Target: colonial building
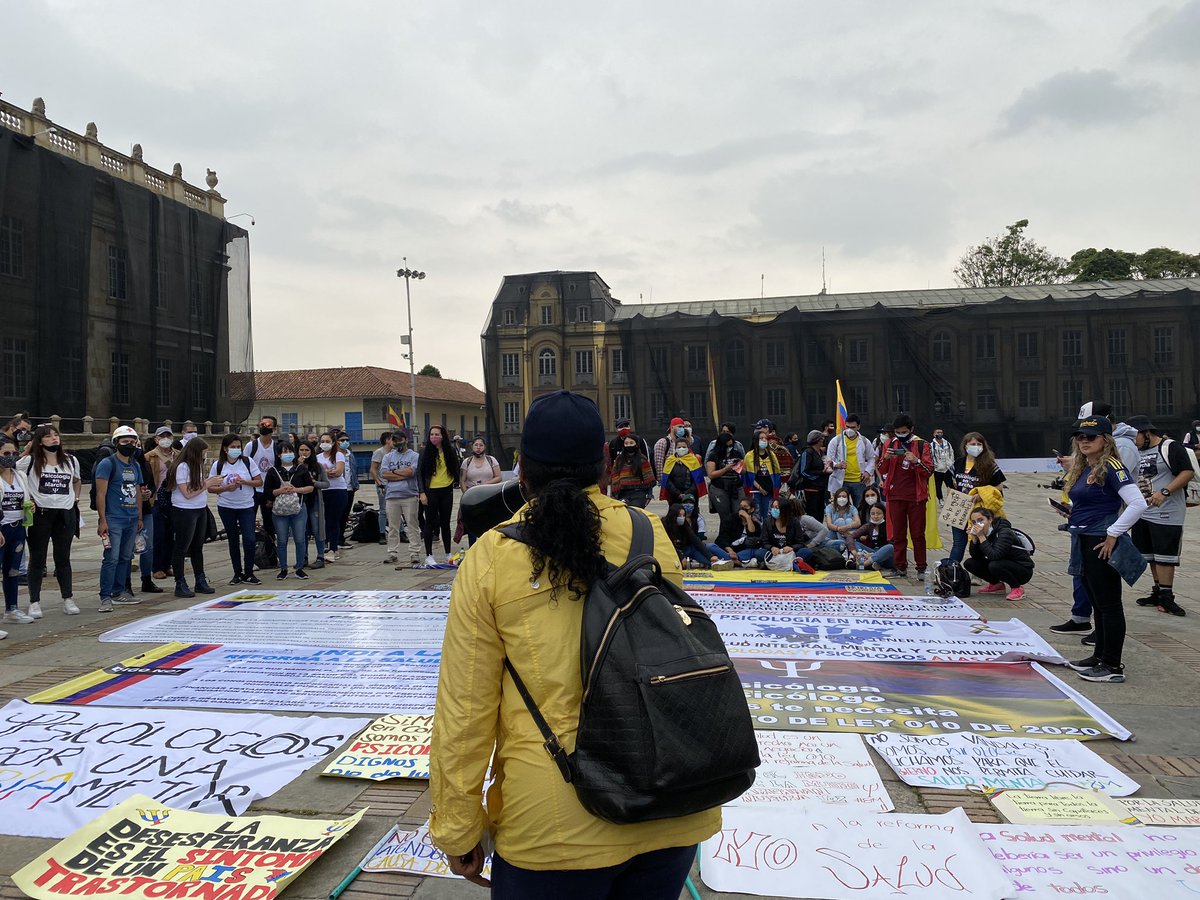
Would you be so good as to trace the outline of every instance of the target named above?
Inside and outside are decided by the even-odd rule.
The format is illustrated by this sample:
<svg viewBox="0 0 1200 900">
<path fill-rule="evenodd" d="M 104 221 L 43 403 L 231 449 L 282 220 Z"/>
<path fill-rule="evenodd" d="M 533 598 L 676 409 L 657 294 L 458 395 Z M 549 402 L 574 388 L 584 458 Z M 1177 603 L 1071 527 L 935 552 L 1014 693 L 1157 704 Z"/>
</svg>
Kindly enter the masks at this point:
<svg viewBox="0 0 1200 900">
<path fill-rule="evenodd" d="M 208 170 L 205 189 L 186 182 L 179 162 L 169 174 L 146 163 L 139 144 L 126 154 L 100 144 L 94 122 L 80 134 L 47 119 L 44 103 L 38 98 L 29 112 L 0 100 L 0 401 L 0 416 L 21 410 L 39 419 L 58 414 L 68 430 L 78 430 L 81 417 L 215 422 L 241 419 L 229 396 L 229 371 L 251 369 L 248 233 L 224 220 L 224 198 L 216 191 L 217 173 Z"/>
<path fill-rule="evenodd" d="M 940 423 L 953 438 L 975 428 L 986 434 L 1001 456 L 1046 456 L 1062 443 L 1080 405 L 1087 399 L 1108 400 L 1120 416 L 1146 413 L 1161 427 L 1177 432 L 1200 413 L 1200 363 L 1192 349 L 1200 345 L 1200 278 L 969 289 L 963 288 L 622 305 L 596 272 L 545 272 L 504 277 L 482 333 L 489 427 L 510 448 L 516 446 L 528 404 L 544 393 L 566 387 L 594 398 L 609 425 L 626 416 L 643 435 L 658 437 L 675 414 L 689 418 L 702 435 L 715 432 L 719 422 L 732 421 L 744 436 L 753 422 L 766 415 L 782 429 L 805 433 L 834 414 L 836 378 L 841 380 L 847 407 L 874 428 L 904 411 L 914 416 L 920 432 Z"/>
</svg>

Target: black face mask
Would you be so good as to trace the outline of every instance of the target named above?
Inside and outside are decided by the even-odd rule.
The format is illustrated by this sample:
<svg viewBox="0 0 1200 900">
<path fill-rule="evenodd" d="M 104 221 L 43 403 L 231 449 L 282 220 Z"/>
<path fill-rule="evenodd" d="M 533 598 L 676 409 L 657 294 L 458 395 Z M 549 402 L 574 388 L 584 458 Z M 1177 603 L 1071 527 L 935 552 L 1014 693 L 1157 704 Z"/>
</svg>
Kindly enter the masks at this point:
<svg viewBox="0 0 1200 900">
<path fill-rule="evenodd" d="M 120 455 L 129 457 L 135 453 L 136 445 L 123 443 L 117 445 L 116 450 Z"/>
<path fill-rule="evenodd" d="M 42 445 L 43 449 L 49 452 L 56 452 L 60 450 L 61 444 L 59 443 L 51 444 L 43 443 Z"/>
<path fill-rule="evenodd" d="M 23 442 L 29 439 L 31 435 L 30 431 L 26 429 L 20 429 L 14 433 L 13 437 L 18 441 Z"/>
<path fill-rule="evenodd" d="M 0 457 L 0 468 L 15 468 L 17 460 L 16 455 L 5 455 Z"/>
<path fill-rule="evenodd" d="M 260 426 L 259 430 L 259 434 L 263 436 L 269 436 L 274 432 L 274 428 L 270 426 Z"/>
</svg>

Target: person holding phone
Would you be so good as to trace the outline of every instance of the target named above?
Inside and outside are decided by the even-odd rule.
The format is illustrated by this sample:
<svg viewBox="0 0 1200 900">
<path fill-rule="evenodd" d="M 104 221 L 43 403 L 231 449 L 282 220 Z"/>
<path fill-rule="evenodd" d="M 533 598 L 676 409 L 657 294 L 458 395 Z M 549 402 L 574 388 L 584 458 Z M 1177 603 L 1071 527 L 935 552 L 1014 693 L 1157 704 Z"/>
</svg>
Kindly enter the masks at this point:
<svg viewBox="0 0 1200 900">
<path fill-rule="evenodd" d="M 893 437 L 884 445 L 884 452 L 879 462 L 878 470 L 884 479 L 883 492 L 887 502 L 887 521 L 894 548 L 894 568 L 885 575 L 890 578 L 907 577 L 907 548 L 910 530 L 917 576 L 924 577 L 927 565 L 925 529 L 926 509 L 929 493 L 929 481 L 933 471 L 932 454 L 928 442 L 916 437 L 913 431 L 913 421 L 910 416 L 903 414 L 895 419 L 892 428 Z"/>
</svg>

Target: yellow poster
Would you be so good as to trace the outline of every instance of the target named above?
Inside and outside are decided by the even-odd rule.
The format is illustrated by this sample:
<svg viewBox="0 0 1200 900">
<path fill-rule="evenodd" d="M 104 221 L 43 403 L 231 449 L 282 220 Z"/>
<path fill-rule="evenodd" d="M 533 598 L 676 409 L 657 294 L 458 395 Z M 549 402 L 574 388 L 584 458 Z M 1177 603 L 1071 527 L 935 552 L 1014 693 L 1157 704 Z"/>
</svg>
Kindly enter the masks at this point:
<svg viewBox="0 0 1200 900">
<path fill-rule="evenodd" d="M 24 893 L 39 900 L 96 895 L 119 896 L 123 898 L 166 898 L 196 900 L 270 900 L 357 824 L 366 810 L 340 820 L 311 820 L 268 815 L 235 817 L 189 812 L 164 807 L 142 794 L 115 806 L 41 855 L 11 877 Z"/>
<path fill-rule="evenodd" d="M 1117 823 L 1128 817 L 1128 813 L 1120 802 L 1098 792 L 1078 790 L 1050 791 L 1034 791 L 1009 790 L 988 796 L 993 805 L 1011 824 L 1072 824 L 1087 822 Z"/>
<path fill-rule="evenodd" d="M 433 719 L 433 715 L 393 714 L 378 718 L 352 741 L 323 771 L 322 775 L 380 780 L 392 778 L 429 778 L 429 758 Z"/>
</svg>

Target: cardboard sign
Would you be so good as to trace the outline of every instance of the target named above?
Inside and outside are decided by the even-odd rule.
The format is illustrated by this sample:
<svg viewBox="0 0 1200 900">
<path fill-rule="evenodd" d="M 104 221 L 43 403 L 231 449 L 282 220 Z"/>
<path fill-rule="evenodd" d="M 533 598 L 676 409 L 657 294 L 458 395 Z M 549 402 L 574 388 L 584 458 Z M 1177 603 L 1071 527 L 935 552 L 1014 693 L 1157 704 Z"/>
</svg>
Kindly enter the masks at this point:
<svg viewBox="0 0 1200 900">
<path fill-rule="evenodd" d="M 155 805 L 233 815 L 243 813 L 254 800 L 268 796 L 326 757 L 364 724 L 364 719 L 293 717 L 247 713 L 217 713 L 188 710 L 128 710 L 102 707 L 33 705 L 14 700 L 0 711 L 0 833 L 44 837 L 64 837 L 79 829 L 101 812 L 134 795 L 149 795 Z"/>
<path fill-rule="evenodd" d="M 429 778 L 429 759 L 433 720 L 433 715 L 387 715 L 375 720 L 331 761 L 321 775 L 382 780 L 394 778 Z"/>
<path fill-rule="evenodd" d="M 1127 798 L 1121 801 L 1127 812 L 1138 819 L 1142 824 L 1150 826 L 1200 826 L 1200 800 L 1183 799 L 1135 798 Z"/>
<path fill-rule="evenodd" d="M 1121 803 L 1096 792 L 1079 790 L 1059 791 L 1031 791 L 1009 790 L 989 795 L 989 801 L 1009 822 L 1023 824 L 1071 824 L 1087 822 L 1102 822 L 1119 825 L 1128 816 Z"/>
<path fill-rule="evenodd" d="M 938 519 L 939 521 L 952 527 L 962 530 L 966 530 L 970 516 L 976 504 L 976 498 L 972 495 L 951 489 L 944 489 Z"/>
<path fill-rule="evenodd" d="M 701 874 L 705 884 L 714 890 L 768 896 L 842 900 L 846 898 L 945 897 L 970 897 L 979 900 L 1003 900 L 1012 886 L 978 841 L 972 826 L 961 809 L 942 815 L 808 815 L 775 807 L 725 808 L 722 830 L 700 846 Z"/>
<path fill-rule="evenodd" d="M 854 814 L 865 812 L 887 812 L 895 808 L 859 735 L 849 734 L 824 734 L 760 730 L 756 732 L 762 763 L 757 771 L 754 785 L 729 805 L 737 806 L 771 804 L 814 804 L 824 807 L 835 807 Z"/>
<path fill-rule="evenodd" d="M 385 837 L 361 863 L 362 871 L 379 872 L 390 872 L 446 878 L 461 878 L 450 870 L 444 855 L 434 844 L 427 823 L 415 829 L 407 829 L 395 824 Z M 491 877 L 491 854 L 487 853 L 481 874 L 486 878 Z"/>
<path fill-rule="evenodd" d="M 1123 796 L 1136 792 L 1140 785 L 1076 740 L 1023 737 L 991 738 L 975 734 L 950 734 L 932 736 L 881 732 L 866 739 L 904 782 L 913 786 L 958 789 L 971 786 L 978 788 L 1036 790 L 1052 785 L 1101 791 L 1112 796 Z"/>
<path fill-rule="evenodd" d="M 312 820 L 275 816 L 230 817 L 174 810 L 141 795 L 129 798 L 46 851 L 11 877 L 25 894 L 38 900 L 51 900 L 71 896 L 106 895 L 127 898 L 220 898 L 224 900 L 271 900 L 359 822 L 365 810 L 340 820 Z"/>
</svg>

